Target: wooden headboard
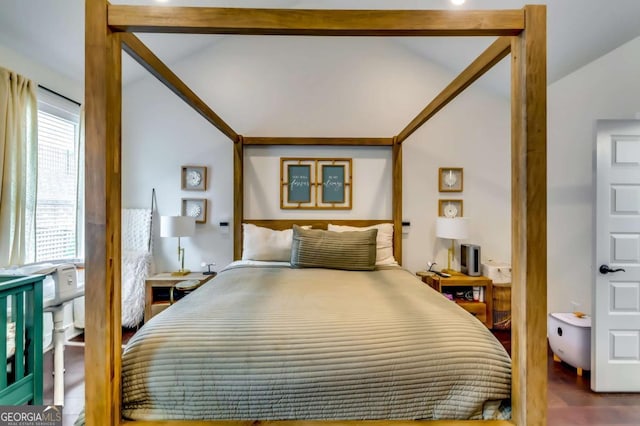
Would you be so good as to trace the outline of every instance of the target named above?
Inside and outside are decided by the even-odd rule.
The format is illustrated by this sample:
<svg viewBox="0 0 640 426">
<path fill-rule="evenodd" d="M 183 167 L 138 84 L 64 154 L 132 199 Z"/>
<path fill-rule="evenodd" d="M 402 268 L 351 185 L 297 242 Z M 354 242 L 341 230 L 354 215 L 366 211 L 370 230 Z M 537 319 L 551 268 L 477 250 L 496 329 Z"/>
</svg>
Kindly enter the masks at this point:
<svg viewBox="0 0 640 426">
<path fill-rule="evenodd" d="M 353 139 L 336 139 L 326 138 L 321 140 L 317 138 L 270 138 L 257 143 L 255 138 L 246 140 L 241 135 L 234 144 L 234 210 L 233 221 L 234 243 L 234 261 L 242 258 L 242 223 L 248 223 L 277 230 L 290 229 L 294 224 L 303 225 L 310 225 L 315 228 L 326 229 L 329 223 L 340 225 L 363 227 L 383 223 L 392 223 L 394 228 L 393 243 L 393 253 L 397 262 L 402 266 L 402 147 L 395 138 L 382 140 L 382 146 L 389 146 L 391 150 L 392 182 L 391 181 L 392 209 L 390 219 L 341 219 L 337 220 L 327 219 L 288 219 L 254 220 L 245 218 L 244 203 L 244 149 L 245 145 L 257 144 L 262 145 L 311 145 L 315 144 L 328 145 L 351 146 L 355 143 Z M 373 143 L 368 139 L 363 142 L 363 146 L 368 146 Z"/>
</svg>

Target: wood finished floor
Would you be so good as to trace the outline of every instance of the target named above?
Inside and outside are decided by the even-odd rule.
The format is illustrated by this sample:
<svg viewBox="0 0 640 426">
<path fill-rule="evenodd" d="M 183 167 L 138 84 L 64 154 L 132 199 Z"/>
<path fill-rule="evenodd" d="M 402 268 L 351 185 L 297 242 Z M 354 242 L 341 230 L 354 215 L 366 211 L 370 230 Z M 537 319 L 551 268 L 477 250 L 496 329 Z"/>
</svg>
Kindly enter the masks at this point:
<svg viewBox="0 0 640 426">
<path fill-rule="evenodd" d="M 78 346 L 65 346 L 65 395 L 63 411 L 63 426 L 72 426 L 84 406 L 84 347 Z M 50 351 L 45 354 L 43 361 L 44 381 L 44 393 L 43 401 L 45 405 L 53 404 L 53 351 Z"/>
<path fill-rule="evenodd" d="M 564 363 L 554 362 L 550 353 L 548 360 L 548 425 L 553 426 L 593 425 L 605 426 L 614 425 L 640 426 L 640 394 L 631 394 L 595 393 L 590 390 L 590 373 L 586 370 L 581 378 L 576 373 L 576 369 Z"/>
<path fill-rule="evenodd" d="M 589 373 L 585 372 L 584 378 L 577 376 L 575 369 L 567 364 L 553 362 L 550 354 L 548 364 L 549 389 L 548 394 L 548 426 L 569 426 L 592 425 L 604 426 L 621 425 L 640 426 L 640 394 L 598 394 L 591 392 L 589 382 Z M 65 400 L 63 426 L 71 426 L 84 406 L 84 348 L 77 346 L 67 346 L 65 352 Z M 53 381 L 52 377 L 53 361 L 52 355 L 49 351 L 44 358 L 45 381 L 44 386 L 45 405 L 52 403 L 53 395 Z"/>
</svg>

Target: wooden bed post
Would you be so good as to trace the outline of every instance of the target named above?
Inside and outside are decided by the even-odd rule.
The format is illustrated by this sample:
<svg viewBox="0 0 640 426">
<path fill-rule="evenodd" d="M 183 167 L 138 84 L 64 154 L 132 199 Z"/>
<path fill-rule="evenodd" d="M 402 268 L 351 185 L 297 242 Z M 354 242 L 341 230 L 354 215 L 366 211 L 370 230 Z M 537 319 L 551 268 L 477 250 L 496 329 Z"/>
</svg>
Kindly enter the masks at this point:
<svg viewBox="0 0 640 426">
<path fill-rule="evenodd" d="M 86 425 L 91 426 L 116 425 L 120 423 L 121 308 L 120 301 L 121 248 L 120 244 L 121 210 L 121 52 L 120 35 L 112 33 L 107 26 L 107 0 L 87 1 L 85 27 L 86 61 L 85 72 L 86 156 L 85 174 L 86 184 L 86 262 L 85 293 L 86 297 L 85 362 L 85 399 Z"/>
<path fill-rule="evenodd" d="M 399 264 L 402 264 L 402 201 L 402 146 L 397 137 L 393 137 L 392 156 L 392 216 L 394 227 L 394 238 L 393 242 L 394 250 L 394 257 Z"/>
<path fill-rule="evenodd" d="M 240 260 L 242 253 L 242 221 L 244 217 L 243 203 L 244 191 L 243 177 L 244 175 L 243 167 L 244 159 L 244 139 L 240 134 L 234 142 L 234 212 L 233 215 L 234 219 L 233 223 L 234 247 L 234 260 Z"/>
<path fill-rule="evenodd" d="M 547 307 L 546 276 L 547 271 L 546 180 L 546 6 L 525 6 L 525 30 L 512 40 L 512 248 L 513 285 L 512 290 L 512 332 L 513 346 L 512 390 L 513 420 L 518 425 L 526 426 L 546 425 L 547 401 L 547 367 L 546 321 Z"/>
</svg>

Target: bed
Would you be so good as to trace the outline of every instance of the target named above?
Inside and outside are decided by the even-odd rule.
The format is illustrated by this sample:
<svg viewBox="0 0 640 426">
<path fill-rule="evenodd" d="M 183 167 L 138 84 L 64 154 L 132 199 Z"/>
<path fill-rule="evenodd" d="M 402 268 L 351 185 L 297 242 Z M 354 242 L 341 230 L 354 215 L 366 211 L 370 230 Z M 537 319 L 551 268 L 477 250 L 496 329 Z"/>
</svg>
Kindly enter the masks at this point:
<svg viewBox="0 0 640 426">
<path fill-rule="evenodd" d="M 244 265 L 240 263 L 227 268 L 216 278 L 151 320 L 132 339 L 123 353 L 123 417 L 139 420 L 180 419 L 482 419 L 485 401 L 497 403 L 510 397 L 510 359 L 502 346 L 479 321 L 399 267 L 388 267 L 370 272 L 360 272 L 325 269 L 293 269 L 288 266 Z"/>
<path fill-rule="evenodd" d="M 341 248 L 325 245 L 337 232 L 295 229 L 291 258 L 294 263 L 247 260 L 232 263 L 214 279 L 148 322 L 131 340 L 123 352 L 123 417 L 138 420 L 177 419 L 342 419 L 481 419 L 508 416 L 511 379 L 511 361 L 506 351 L 483 324 L 387 258 L 386 249 L 391 249 L 392 233 L 377 239 L 374 231 L 370 263 L 372 270 L 359 271 L 356 255 L 371 248 L 354 242 L 351 236 L 369 231 L 340 233 L 340 245 L 352 244 L 344 253 L 334 254 Z M 293 253 L 302 251 L 310 236 L 322 237 L 329 257 L 350 257 L 349 261 L 335 266 L 339 269 L 300 266 Z M 310 250 L 315 267 L 331 261 L 316 245 Z M 266 255 L 268 251 L 255 249 L 251 252 Z M 245 226 L 245 243 L 250 239 Z M 273 242 L 267 246 L 275 253 Z"/>
<path fill-rule="evenodd" d="M 103 0 L 87 2 L 85 19 L 87 155 L 86 169 L 91 173 L 86 188 L 87 210 L 87 302 L 91 315 L 87 322 L 86 358 L 87 372 L 86 393 L 88 425 L 120 425 L 121 421 L 120 270 L 120 231 L 121 167 L 122 49 L 126 52 L 233 142 L 234 172 L 233 229 L 235 259 L 240 255 L 239 237 L 244 216 L 244 147 L 254 145 L 386 146 L 392 150 L 392 219 L 395 231 L 396 258 L 401 264 L 402 192 L 402 147 L 415 131 L 507 55 L 511 55 L 512 142 L 511 195 L 513 346 L 511 398 L 513 409 L 513 425 L 542 425 L 546 424 L 546 138 L 546 11 L 545 5 L 529 5 L 520 10 L 484 11 L 248 9 L 169 7 L 114 5 Z M 499 37 L 395 136 L 378 138 L 366 137 L 266 137 L 243 135 L 235 131 L 154 54 L 132 32 L 203 33 L 272 36 L 495 36 Z M 132 424 L 160 425 L 177 424 L 167 419 Z M 460 424 L 455 421 L 438 424 Z"/>
</svg>

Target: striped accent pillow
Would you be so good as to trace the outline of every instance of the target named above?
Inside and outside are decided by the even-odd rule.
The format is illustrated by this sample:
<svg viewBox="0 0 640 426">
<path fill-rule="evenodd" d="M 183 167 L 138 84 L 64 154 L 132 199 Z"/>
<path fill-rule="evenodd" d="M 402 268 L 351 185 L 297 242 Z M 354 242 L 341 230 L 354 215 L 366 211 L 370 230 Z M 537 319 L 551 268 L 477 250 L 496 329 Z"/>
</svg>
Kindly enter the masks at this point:
<svg viewBox="0 0 640 426">
<path fill-rule="evenodd" d="M 376 246 L 377 228 L 364 231 L 336 232 L 321 230 L 305 230 L 294 224 L 293 229 L 293 240 L 291 252 L 291 266 L 295 268 L 326 268 L 346 270 L 369 271 L 374 269 L 376 260 Z"/>
</svg>

